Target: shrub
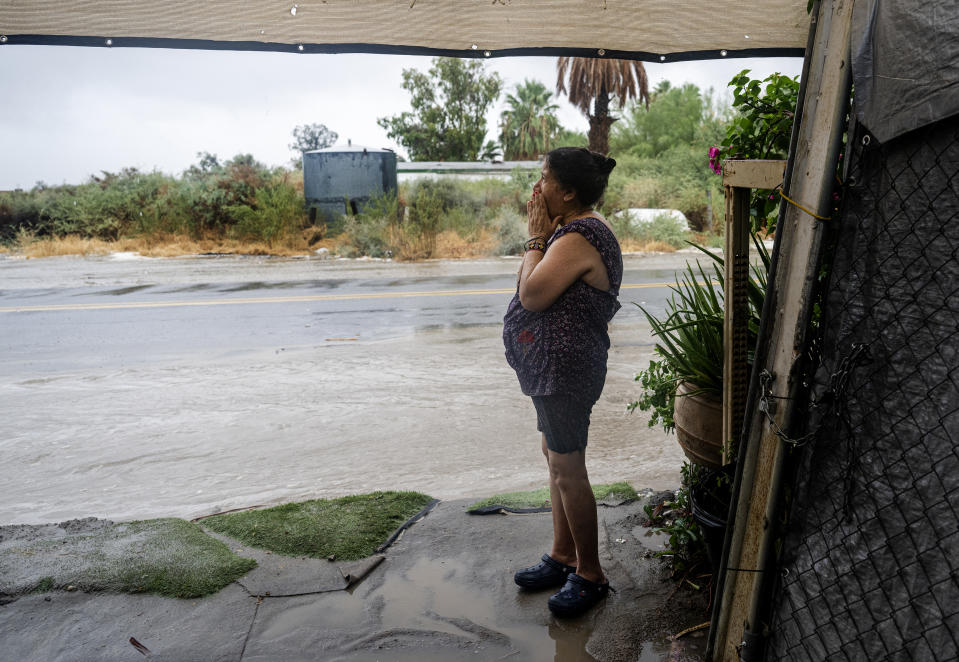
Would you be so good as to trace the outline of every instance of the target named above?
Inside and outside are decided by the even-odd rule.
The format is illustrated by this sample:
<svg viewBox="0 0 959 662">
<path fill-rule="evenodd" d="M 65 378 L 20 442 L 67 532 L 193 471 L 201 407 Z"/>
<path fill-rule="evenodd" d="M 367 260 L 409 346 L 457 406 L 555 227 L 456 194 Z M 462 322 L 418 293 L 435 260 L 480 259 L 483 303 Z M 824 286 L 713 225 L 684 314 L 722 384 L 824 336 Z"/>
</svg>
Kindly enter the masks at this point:
<svg viewBox="0 0 959 662">
<path fill-rule="evenodd" d="M 237 220 L 230 232 L 232 238 L 265 241 L 272 246 L 275 242 L 293 239 L 304 226 L 306 218 L 301 198 L 287 175 L 275 176 L 270 182 L 256 189 L 252 206 L 236 206 L 232 212 Z"/>
<path fill-rule="evenodd" d="M 689 233 L 684 222 L 668 213 L 659 214 L 650 220 L 638 220 L 632 218 L 625 212 L 619 215 L 611 217 L 611 222 L 620 240 L 630 239 L 649 243 L 654 242 L 660 242 L 676 248 L 685 246 L 690 237 Z"/>
<path fill-rule="evenodd" d="M 527 238 L 527 217 L 518 213 L 509 205 L 501 205 L 491 221 L 497 241 L 497 246 L 496 250 L 499 255 L 510 255 L 521 254 Z"/>
<path fill-rule="evenodd" d="M 366 255 L 372 257 L 391 257 L 393 253 L 389 236 L 390 219 L 383 217 L 364 218 L 352 216 L 347 216 L 344 220 L 343 230 L 338 238 L 335 250 L 345 257 L 357 257 Z"/>
<path fill-rule="evenodd" d="M 40 227 L 41 210 L 43 206 L 42 193 L 35 188 L 34 191 L 27 192 L 22 190 L 0 193 L 0 242 L 10 244 L 15 242 L 19 231 L 37 232 Z"/>
</svg>

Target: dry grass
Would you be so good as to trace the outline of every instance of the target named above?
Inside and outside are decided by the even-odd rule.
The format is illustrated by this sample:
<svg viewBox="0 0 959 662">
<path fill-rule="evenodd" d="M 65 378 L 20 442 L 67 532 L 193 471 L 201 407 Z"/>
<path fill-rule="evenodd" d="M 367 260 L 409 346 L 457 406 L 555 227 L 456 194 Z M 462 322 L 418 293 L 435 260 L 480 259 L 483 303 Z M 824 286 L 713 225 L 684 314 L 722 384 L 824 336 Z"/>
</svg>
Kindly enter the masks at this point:
<svg viewBox="0 0 959 662">
<path fill-rule="evenodd" d="M 107 242 L 102 240 L 85 238 L 74 235 L 68 235 L 63 237 L 53 238 L 37 239 L 27 242 L 21 242 L 20 247 L 24 255 L 30 258 L 52 257 L 68 255 L 103 255 L 118 251 L 129 250 L 118 246 L 119 242 Z"/>
<path fill-rule="evenodd" d="M 621 248 L 623 252 L 655 252 L 664 253 L 675 252 L 677 249 L 673 246 L 665 242 L 656 240 L 652 241 L 631 239 L 626 239 L 621 242 Z"/>
<path fill-rule="evenodd" d="M 437 235 L 434 257 L 451 259 L 484 257 L 493 255 L 497 246 L 497 239 L 489 229 L 480 228 L 472 238 L 466 238 L 451 230 L 445 231 Z"/>
<path fill-rule="evenodd" d="M 301 234 L 270 245 L 266 242 L 246 241 L 223 238 L 213 238 L 195 239 L 185 235 L 161 234 L 139 237 L 128 237 L 113 241 L 88 238 L 72 235 L 50 238 L 36 238 L 26 235 L 19 236 L 19 252 L 29 258 L 35 258 L 71 255 L 105 255 L 116 252 L 135 252 L 147 257 L 173 257 L 211 253 L 246 255 L 296 256 L 309 254 L 322 247 L 332 250 L 335 241 L 331 238 L 316 238 L 322 235 L 324 228 L 308 228 Z"/>
<path fill-rule="evenodd" d="M 497 240 L 491 229 L 481 228 L 465 237 L 452 230 L 447 230 L 432 236 L 425 233 L 421 235 L 407 234 L 402 227 L 393 225 L 388 228 L 390 243 L 395 249 L 395 259 L 402 261 L 413 261 L 430 258 L 443 259 L 464 259 L 490 256 L 494 254 L 497 246 Z"/>
<path fill-rule="evenodd" d="M 429 233 L 416 234 L 408 231 L 405 226 L 397 224 L 391 224 L 386 227 L 389 245 L 395 249 L 394 257 L 401 261 L 413 261 L 435 257 L 436 247 L 436 235 Z"/>
<path fill-rule="evenodd" d="M 0 247 L 1 252 L 17 252 L 31 258 L 71 255 L 105 255 L 116 252 L 135 252 L 147 257 L 176 257 L 211 253 L 243 255 L 299 256 L 310 255 L 322 247 L 335 254 L 338 238 L 325 236 L 322 228 L 309 228 L 300 235 L 288 238 L 285 242 L 275 242 L 272 246 L 264 242 L 255 242 L 221 238 L 196 239 L 182 235 L 162 234 L 140 237 L 123 238 L 113 241 L 85 238 L 73 235 L 55 238 L 20 237 L 19 248 L 8 250 Z M 423 238 L 402 235 L 394 228 L 391 233 L 391 242 L 398 249 L 395 258 L 404 262 L 427 258 L 466 259 L 491 256 L 496 252 L 497 240 L 492 230 L 481 228 L 470 236 L 464 237 L 451 230 L 439 233 L 431 243 Z M 621 242 L 623 252 L 674 252 L 676 248 L 664 242 L 626 239 Z"/>
<path fill-rule="evenodd" d="M 123 238 L 116 241 L 107 241 L 70 235 L 64 237 L 21 240 L 19 250 L 0 248 L 0 252 L 19 252 L 29 258 L 36 258 L 72 255 L 106 255 L 117 252 L 134 252 L 147 257 L 176 257 L 211 253 L 243 255 L 301 256 L 311 254 L 323 247 L 334 253 L 337 242 L 337 237 L 315 238 L 315 229 L 303 232 L 303 237 L 294 237 L 283 243 L 252 242 L 223 238 L 195 239 L 181 235 L 160 235 L 145 237 Z M 425 258 L 466 259 L 494 255 L 497 244 L 494 234 L 489 229 L 480 229 L 471 237 L 464 237 L 451 230 L 439 233 L 431 245 L 420 238 L 394 236 L 398 260 L 411 261 Z M 676 248 L 664 242 L 626 239 L 620 243 L 623 252 L 674 252 Z"/>
</svg>

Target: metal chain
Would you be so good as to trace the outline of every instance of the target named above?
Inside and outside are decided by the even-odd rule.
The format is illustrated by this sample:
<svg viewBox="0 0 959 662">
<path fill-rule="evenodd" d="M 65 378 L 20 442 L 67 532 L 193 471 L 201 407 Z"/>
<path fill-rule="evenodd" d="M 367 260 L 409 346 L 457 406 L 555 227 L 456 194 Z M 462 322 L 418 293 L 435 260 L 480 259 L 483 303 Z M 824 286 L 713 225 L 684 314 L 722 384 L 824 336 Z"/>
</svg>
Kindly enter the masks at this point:
<svg viewBox="0 0 959 662">
<path fill-rule="evenodd" d="M 855 343 L 848 354 L 844 357 L 836 371 L 830 377 L 828 390 L 817 400 L 810 403 L 810 409 L 825 408 L 826 413 L 843 401 L 851 374 L 856 367 L 872 362 L 867 347 L 864 343 Z M 773 400 L 790 400 L 788 397 L 772 395 L 771 385 L 776 378 L 764 368 L 760 374 L 761 392 L 759 409 L 765 416 L 774 433 L 785 443 L 793 447 L 801 447 L 817 436 L 821 429 L 821 425 L 807 434 L 795 439 L 788 436 L 774 419 L 776 404 Z"/>
</svg>

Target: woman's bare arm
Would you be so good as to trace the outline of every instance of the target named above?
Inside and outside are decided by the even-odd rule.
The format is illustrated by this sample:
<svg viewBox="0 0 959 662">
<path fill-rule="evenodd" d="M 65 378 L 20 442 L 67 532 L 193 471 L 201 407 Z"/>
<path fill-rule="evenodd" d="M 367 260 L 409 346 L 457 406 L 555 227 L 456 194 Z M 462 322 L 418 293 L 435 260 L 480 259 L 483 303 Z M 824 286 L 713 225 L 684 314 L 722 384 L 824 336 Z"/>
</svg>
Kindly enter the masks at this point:
<svg viewBox="0 0 959 662">
<path fill-rule="evenodd" d="M 530 311 L 541 312 L 550 307 L 562 293 L 578 280 L 585 277 L 598 268 L 606 271 L 599 253 L 591 243 L 580 234 L 572 232 L 564 235 L 552 243 L 548 252 L 528 251 L 524 259 L 520 276 L 519 295 L 522 306 Z"/>
</svg>

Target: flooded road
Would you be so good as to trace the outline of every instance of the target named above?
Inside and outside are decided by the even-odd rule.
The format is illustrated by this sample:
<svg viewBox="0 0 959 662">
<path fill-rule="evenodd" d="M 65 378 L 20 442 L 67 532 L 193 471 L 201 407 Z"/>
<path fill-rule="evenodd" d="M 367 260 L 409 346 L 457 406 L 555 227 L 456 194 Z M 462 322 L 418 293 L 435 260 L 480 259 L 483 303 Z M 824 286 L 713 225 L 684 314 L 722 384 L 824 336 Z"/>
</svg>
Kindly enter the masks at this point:
<svg viewBox="0 0 959 662">
<path fill-rule="evenodd" d="M 0 403 L 0 452 L 4 457 L 5 488 L 0 496 L 1 523 L 41 523 L 88 516 L 122 519 L 168 516 L 193 517 L 234 508 L 386 489 L 414 489 L 445 500 L 542 487 L 547 479 L 533 410 L 504 359 L 500 337 L 502 316 L 515 284 L 517 258 L 396 264 L 390 262 L 232 257 L 146 259 L 122 254 L 106 257 L 29 260 L 0 256 Z M 683 456 L 673 437 L 646 427 L 644 414 L 626 415 L 625 406 L 639 394 L 633 376 L 648 363 L 653 339 L 635 301 L 661 311 L 672 275 L 695 255 L 626 256 L 622 309 L 612 324 L 608 384 L 594 411 L 587 459 L 594 482 L 626 480 L 638 488 L 676 487 Z"/>
</svg>

